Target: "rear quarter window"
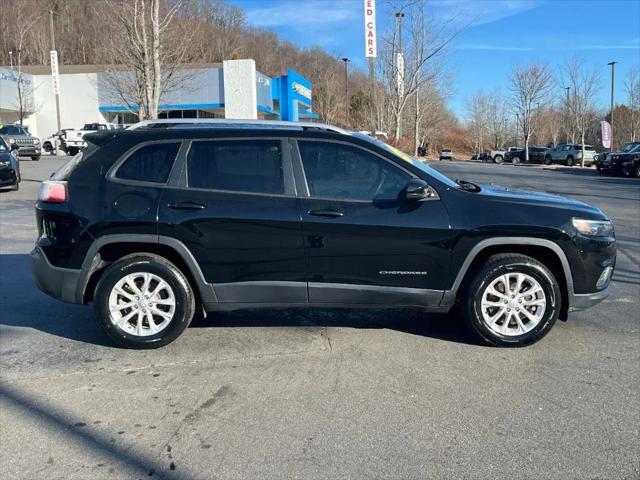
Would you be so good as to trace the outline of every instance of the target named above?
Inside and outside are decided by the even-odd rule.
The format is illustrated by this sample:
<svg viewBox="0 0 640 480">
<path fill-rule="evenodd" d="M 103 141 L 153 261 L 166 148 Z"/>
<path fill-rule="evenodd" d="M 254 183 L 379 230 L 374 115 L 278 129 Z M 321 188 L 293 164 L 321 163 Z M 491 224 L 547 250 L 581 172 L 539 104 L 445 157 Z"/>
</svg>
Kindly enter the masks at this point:
<svg viewBox="0 0 640 480">
<path fill-rule="evenodd" d="M 166 183 L 168 179 L 174 162 L 180 147 L 180 142 L 151 144 L 140 147 L 128 156 L 124 162 L 119 166 L 115 174 L 115 178 L 123 180 L 158 183 Z"/>
</svg>

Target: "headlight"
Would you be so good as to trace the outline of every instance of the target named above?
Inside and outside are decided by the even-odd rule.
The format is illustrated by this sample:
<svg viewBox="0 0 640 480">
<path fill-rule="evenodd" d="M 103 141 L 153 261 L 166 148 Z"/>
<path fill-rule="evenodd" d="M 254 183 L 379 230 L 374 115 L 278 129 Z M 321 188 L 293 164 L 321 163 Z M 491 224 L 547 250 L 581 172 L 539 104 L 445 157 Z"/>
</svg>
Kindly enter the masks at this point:
<svg viewBox="0 0 640 480">
<path fill-rule="evenodd" d="M 40 144 L 40 140 L 36 138 L 33 140 L 33 144 L 35 145 L 39 145 Z"/>
<path fill-rule="evenodd" d="M 6 166 L 10 165 L 10 161 L 8 160 L 3 160 L 1 161 L 0 162 L 0 166 Z"/>
<path fill-rule="evenodd" d="M 10 139 L 9 137 L 8 142 L 11 144 L 15 143 L 15 139 L 11 138 Z"/>
<path fill-rule="evenodd" d="M 611 235 L 613 232 L 613 226 L 610 221 L 588 220 L 585 219 L 573 218 L 572 221 L 573 226 L 582 234 L 586 236 L 602 237 Z"/>
</svg>

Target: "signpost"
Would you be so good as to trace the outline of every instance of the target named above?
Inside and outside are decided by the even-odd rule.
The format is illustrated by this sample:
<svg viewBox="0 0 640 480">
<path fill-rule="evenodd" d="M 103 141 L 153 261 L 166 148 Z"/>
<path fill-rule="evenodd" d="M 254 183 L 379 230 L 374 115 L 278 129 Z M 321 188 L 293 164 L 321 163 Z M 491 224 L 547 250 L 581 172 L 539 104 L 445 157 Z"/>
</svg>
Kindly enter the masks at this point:
<svg viewBox="0 0 640 480">
<path fill-rule="evenodd" d="M 365 55 L 368 60 L 369 71 L 370 93 L 372 111 L 371 114 L 371 134 L 375 139 L 376 125 L 376 113 L 375 76 L 375 59 L 377 55 L 376 20 L 376 9 L 375 0 L 364 0 L 365 51 Z"/>
</svg>

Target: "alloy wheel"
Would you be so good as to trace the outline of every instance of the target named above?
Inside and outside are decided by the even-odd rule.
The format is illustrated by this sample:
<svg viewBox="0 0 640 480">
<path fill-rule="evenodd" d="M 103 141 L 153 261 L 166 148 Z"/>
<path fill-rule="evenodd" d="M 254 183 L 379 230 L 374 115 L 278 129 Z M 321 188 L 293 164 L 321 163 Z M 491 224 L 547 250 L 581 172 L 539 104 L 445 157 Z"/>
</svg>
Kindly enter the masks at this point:
<svg viewBox="0 0 640 480">
<path fill-rule="evenodd" d="M 481 309 L 483 321 L 492 331 L 505 336 L 515 336 L 524 334 L 529 332 L 537 326 L 543 318 L 547 307 L 547 301 L 545 293 L 538 281 L 531 276 L 523 273 L 509 273 L 500 276 L 491 282 L 485 289 L 481 298 Z"/>
<path fill-rule="evenodd" d="M 109 318 L 114 325 L 128 334 L 140 337 L 155 335 L 167 328 L 173 318 L 176 307 L 175 295 L 170 285 L 157 275 L 146 272 L 136 272 L 125 276 L 116 283 L 112 289 L 109 298 Z"/>
</svg>

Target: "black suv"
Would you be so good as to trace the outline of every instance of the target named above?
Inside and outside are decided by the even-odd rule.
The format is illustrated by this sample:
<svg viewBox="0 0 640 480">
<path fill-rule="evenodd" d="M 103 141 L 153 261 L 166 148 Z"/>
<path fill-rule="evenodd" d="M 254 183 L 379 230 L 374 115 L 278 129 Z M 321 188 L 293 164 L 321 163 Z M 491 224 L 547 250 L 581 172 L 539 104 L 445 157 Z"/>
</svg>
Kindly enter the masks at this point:
<svg viewBox="0 0 640 480">
<path fill-rule="evenodd" d="M 134 129 L 87 134 L 88 147 L 41 185 L 36 210 L 39 237 L 32 253 L 33 272 L 39 289 L 65 302 L 94 304 L 96 316 L 108 334 L 122 347 L 155 348 L 175 340 L 188 325 L 198 304 L 205 310 L 298 305 L 384 307 L 412 306 L 443 313 L 457 306 L 483 341 L 498 346 L 522 346 L 540 339 L 569 311 L 584 309 L 607 297 L 617 250 L 612 224 L 603 212 L 586 204 L 561 197 L 452 180 L 399 151 L 365 135 L 316 124 L 277 122 L 254 123 L 173 121 L 139 123 Z"/>
</svg>

